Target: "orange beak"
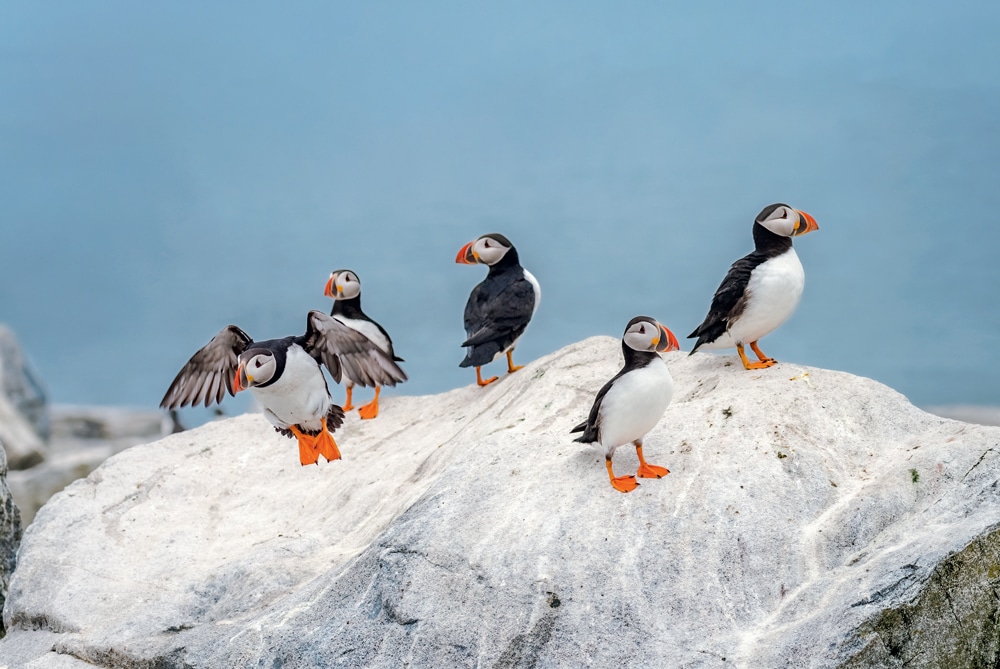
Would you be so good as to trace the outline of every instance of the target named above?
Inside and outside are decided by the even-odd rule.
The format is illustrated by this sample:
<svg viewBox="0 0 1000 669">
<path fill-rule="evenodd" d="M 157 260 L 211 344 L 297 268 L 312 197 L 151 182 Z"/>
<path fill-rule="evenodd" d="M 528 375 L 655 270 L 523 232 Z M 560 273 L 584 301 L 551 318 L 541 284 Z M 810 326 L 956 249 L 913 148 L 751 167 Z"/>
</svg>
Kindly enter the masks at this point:
<svg viewBox="0 0 1000 669">
<path fill-rule="evenodd" d="M 673 333 L 667 328 L 661 324 L 657 323 L 661 331 L 659 341 L 656 347 L 657 352 L 675 351 L 680 349 L 678 341 Z"/>
<path fill-rule="evenodd" d="M 325 285 L 324 291 L 324 295 L 331 298 L 335 297 L 333 290 L 335 279 L 335 275 L 331 274 L 328 280 Z"/>
<path fill-rule="evenodd" d="M 472 251 L 472 247 L 475 242 L 470 242 L 461 248 L 456 257 L 456 263 L 463 264 L 477 264 L 477 260 Z"/>
<path fill-rule="evenodd" d="M 802 235 L 819 229 L 818 224 L 812 216 L 806 212 L 800 210 L 796 210 L 800 217 L 800 223 L 796 227 L 795 232 L 792 234 L 795 236 Z M 803 228 L 803 223 L 805 224 Z"/>
<path fill-rule="evenodd" d="M 235 394 L 246 389 L 246 387 L 243 382 L 243 378 L 245 377 L 243 364 L 241 362 L 236 369 L 233 385 L 233 393 Z"/>
</svg>

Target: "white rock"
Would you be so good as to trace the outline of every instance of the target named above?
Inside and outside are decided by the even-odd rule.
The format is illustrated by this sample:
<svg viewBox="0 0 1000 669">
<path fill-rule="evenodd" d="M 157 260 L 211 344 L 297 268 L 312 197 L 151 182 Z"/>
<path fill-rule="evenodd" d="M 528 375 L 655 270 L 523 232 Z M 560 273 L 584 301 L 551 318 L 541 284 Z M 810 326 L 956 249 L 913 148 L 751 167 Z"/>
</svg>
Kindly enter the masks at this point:
<svg viewBox="0 0 1000 669">
<path fill-rule="evenodd" d="M 337 435 L 344 460 L 302 469 L 294 443 L 275 434 L 259 415 L 240 416 L 124 451 L 50 500 L 25 535 L 4 613 L 10 633 L 0 644 L 0 664 L 43 666 L 67 655 L 99 666 L 478 667 L 748 667 L 924 666 L 973 654 L 995 661 L 1000 502 L 1000 430 L 945 420 L 919 411 L 892 389 L 848 374 L 787 364 L 748 373 L 730 356 L 667 354 L 676 385 L 673 404 L 645 442 L 645 457 L 673 472 L 626 495 L 611 489 L 598 448 L 574 444 L 568 430 L 586 416 L 595 392 L 620 366 L 619 341 L 595 337 L 557 352 L 484 389 L 471 386 L 433 397 L 383 397 L 379 419 L 360 423 L 354 415 Z M 622 447 L 614 459 L 617 474 L 635 469 L 635 453 Z"/>
</svg>

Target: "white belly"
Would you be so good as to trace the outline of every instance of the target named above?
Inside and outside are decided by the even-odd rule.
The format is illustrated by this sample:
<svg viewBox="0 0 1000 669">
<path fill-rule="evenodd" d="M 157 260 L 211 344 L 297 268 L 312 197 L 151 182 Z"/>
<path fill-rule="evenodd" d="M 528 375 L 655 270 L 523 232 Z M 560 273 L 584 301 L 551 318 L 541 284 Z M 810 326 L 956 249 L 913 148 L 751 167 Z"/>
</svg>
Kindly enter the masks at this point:
<svg viewBox="0 0 1000 669">
<path fill-rule="evenodd" d="M 632 371 L 618 379 L 602 400 L 601 410 L 601 443 L 609 455 L 619 446 L 642 438 L 658 423 L 671 400 L 674 390 L 673 380 L 665 363 L 660 360 L 640 369 Z"/>
<path fill-rule="evenodd" d="M 372 321 L 349 319 L 342 316 L 337 316 L 336 319 L 348 327 L 362 334 L 383 351 L 388 353 L 390 344 L 389 340 Z M 344 371 L 342 374 L 346 386 L 353 386 L 357 382 Z"/>
<path fill-rule="evenodd" d="M 747 287 L 748 295 L 747 306 L 739 318 L 729 324 L 728 331 L 716 341 L 703 348 L 726 348 L 757 341 L 777 328 L 791 316 L 800 301 L 804 287 L 804 270 L 794 250 L 790 250 L 763 263 L 754 269 Z"/>
<path fill-rule="evenodd" d="M 291 425 L 299 425 L 308 430 L 318 430 L 321 426 L 321 419 L 327 415 L 332 404 L 321 369 L 316 361 L 297 345 L 292 345 L 289 349 L 284 370 L 277 381 L 267 387 L 251 387 L 251 391 L 261 406 L 265 417 L 275 426 L 286 429 Z"/>
</svg>

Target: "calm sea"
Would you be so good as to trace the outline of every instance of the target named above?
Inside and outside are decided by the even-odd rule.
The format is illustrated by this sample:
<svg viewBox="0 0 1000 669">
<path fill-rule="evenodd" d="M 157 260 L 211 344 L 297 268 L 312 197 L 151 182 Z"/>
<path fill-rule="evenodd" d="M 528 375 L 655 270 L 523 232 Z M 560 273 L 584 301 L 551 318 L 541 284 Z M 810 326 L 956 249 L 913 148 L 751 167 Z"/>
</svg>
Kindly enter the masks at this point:
<svg viewBox="0 0 1000 669">
<path fill-rule="evenodd" d="M 619 336 L 631 316 L 652 314 L 683 338 L 699 324 L 729 263 L 751 250 L 750 224 L 762 206 L 781 200 L 815 215 L 821 230 L 794 242 L 808 275 L 805 296 L 794 318 L 761 345 L 779 360 L 854 372 L 891 384 L 917 404 L 1000 403 L 1000 229 L 995 218 L 1000 208 L 1000 6 L 996 3 L 840 3 L 815 9 L 796 3 L 738 5 L 719 1 L 678 6 L 505 3 L 482 5 L 385 3 L 375 7 L 318 3 L 287 8 L 193 3 L 20 3 L 4 8 L 0 28 L 0 318 L 15 329 L 57 402 L 155 406 L 182 363 L 227 323 L 237 323 L 258 340 L 301 332 L 308 309 L 330 309 L 321 289 L 331 269 L 353 268 L 362 278 L 364 307 L 389 330 L 412 380 L 395 392 L 433 393 L 472 382 L 473 372 L 458 369 L 464 300 L 485 271 L 453 263 L 458 248 L 484 232 L 504 232 L 543 286 L 542 304 L 514 360 L 521 363 L 593 334 Z"/>
</svg>

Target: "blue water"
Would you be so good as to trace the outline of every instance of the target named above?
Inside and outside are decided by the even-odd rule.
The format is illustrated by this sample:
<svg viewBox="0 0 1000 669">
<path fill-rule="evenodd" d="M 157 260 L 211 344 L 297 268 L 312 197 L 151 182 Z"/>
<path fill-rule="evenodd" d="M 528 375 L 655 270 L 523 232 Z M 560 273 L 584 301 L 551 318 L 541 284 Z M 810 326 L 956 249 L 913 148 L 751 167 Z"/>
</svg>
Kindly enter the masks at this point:
<svg viewBox="0 0 1000 669">
<path fill-rule="evenodd" d="M 649 313 L 684 337 L 699 324 L 729 263 L 751 250 L 750 223 L 764 205 L 781 200 L 815 215 L 821 230 L 794 242 L 808 274 L 806 292 L 796 316 L 761 343 L 778 360 L 845 370 L 877 378 L 922 404 L 999 402 L 1000 179 L 1000 3 L 731 3 L 699 3 L 556 3 L 298 3 L 294 5 L 102 2 L 5 3 L 0 10 L 0 320 L 14 327 L 57 402 L 155 405 L 183 362 L 227 323 L 237 323 L 258 340 L 302 331 L 307 309 L 330 309 L 321 291 L 330 269 L 350 267 L 361 275 L 365 308 L 390 331 L 412 380 L 396 392 L 430 393 L 472 382 L 473 372 L 459 369 L 464 299 L 485 271 L 454 264 L 456 250 L 485 231 L 506 233 L 543 286 L 543 302 L 514 360 L 522 363 L 589 335 L 619 335 L 630 316 Z"/>
</svg>

